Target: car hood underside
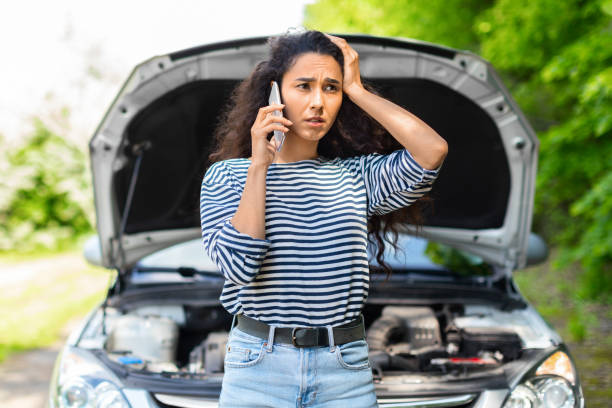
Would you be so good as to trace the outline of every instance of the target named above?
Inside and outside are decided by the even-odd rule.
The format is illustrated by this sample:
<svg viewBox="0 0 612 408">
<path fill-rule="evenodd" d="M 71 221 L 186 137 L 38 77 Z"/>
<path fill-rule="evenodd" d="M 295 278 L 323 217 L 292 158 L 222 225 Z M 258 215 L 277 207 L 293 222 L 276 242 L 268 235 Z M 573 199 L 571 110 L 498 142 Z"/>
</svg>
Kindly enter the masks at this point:
<svg viewBox="0 0 612 408">
<path fill-rule="evenodd" d="M 213 148 L 212 134 L 221 110 L 234 87 L 249 74 L 256 64 L 267 57 L 266 36 L 207 45 L 151 58 L 135 68 L 103 118 L 90 143 L 98 228 L 103 265 L 121 270 L 129 268 L 147 254 L 200 235 L 199 196 L 202 177 L 210 164 L 207 159 Z M 376 87 L 383 96 L 406 108 L 425 121 L 449 143 L 449 153 L 430 194 L 434 201 L 433 211 L 427 211 L 422 236 L 478 255 L 486 261 L 511 270 L 525 266 L 532 211 L 538 143 L 535 134 L 490 64 L 474 54 L 416 41 L 357 35 L 344 36 L 359 54 L 362 76 Z"/>
</svg>

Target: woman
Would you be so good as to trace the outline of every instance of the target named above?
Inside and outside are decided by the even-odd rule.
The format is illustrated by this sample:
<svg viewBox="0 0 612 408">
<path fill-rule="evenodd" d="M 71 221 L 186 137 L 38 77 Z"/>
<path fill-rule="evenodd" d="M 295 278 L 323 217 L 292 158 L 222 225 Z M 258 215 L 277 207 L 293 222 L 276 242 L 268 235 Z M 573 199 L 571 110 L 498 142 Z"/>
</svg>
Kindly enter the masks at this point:
<svg viewBox="0 0 612 408">
<path fill-rule="evenodd" d="M 361 81 L 357 54 L 344 39 L 313 31 L 270 38 L 270 58 L 258 64 L 250 76 L 238 86 L 216 133 L 218 148 L 210 157 L 213 163 L 204 176 L 201 193 L 201 218 L 204 247 L 226 278 L 220 302 L 234 317 L 226 350 L 225 370 L 220 401 L 221 407 L 374 407 L 376 402 L 361 311 L 368 294 L 369 274 L 367 254 L 368 231 L 380 242 L 377 257 L 380 261 L 385 242 L 380 239 L 382 220 L 387 231 L 407 218 L 407 208 L 431 189 L 447 152 L 447 144 L 433 129 L 409 112 L 376 94 Z M 271 80 L 279 83 L 283 105 L 267 105 Z M 386 130 L 403 148 L 388 154 L 379 154 L 390 146 L 383 136 Z M 287 134 L 280 151 L 270 133 L 277 129 Z M 271 114 L 278 109 L 283 111 L 283 119 Z M 393 213 L 403 213 L 400 217 L 383 218 Z"/>
</svg>

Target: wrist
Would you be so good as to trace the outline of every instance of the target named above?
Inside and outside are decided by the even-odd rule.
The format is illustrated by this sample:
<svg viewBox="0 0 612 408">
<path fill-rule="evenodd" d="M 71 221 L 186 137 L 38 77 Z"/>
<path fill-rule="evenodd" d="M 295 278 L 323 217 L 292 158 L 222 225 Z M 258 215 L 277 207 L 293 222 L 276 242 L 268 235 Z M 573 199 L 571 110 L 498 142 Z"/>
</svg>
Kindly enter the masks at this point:
<svg viewBox="0 0 612 408">
<path fill-rule="evenodd" d="M 354 84 L 345 90 L 345 92 L 347 95 L 353 102 L 362 95 L 368 91 L 363 87 L 363 85 L 359 83 L 360 84 Z"/>
<path fill-rule="evenodd" d="M 258 162 L 251 162 L 251 163 L 248 168 L 248 172 L 252 173 L 255 172 L 255 173 L 263 171 L 263 172 L 267 172 L 267 170 L 269 166 L 269 164 Z"/>
</svg>

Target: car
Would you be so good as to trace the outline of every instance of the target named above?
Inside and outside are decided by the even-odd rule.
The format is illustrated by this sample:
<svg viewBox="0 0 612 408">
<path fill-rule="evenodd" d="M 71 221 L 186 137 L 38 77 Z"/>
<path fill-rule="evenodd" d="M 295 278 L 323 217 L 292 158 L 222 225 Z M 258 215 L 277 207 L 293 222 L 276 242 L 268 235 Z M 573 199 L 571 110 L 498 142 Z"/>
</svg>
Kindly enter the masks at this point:
<svg viewBox="0 0 612 408">
<path fill-rule="evenodd" d="M 513 279 L 513 272 L 547 259 L 547 244 L 531 230 L 539 142 L 534 131 L 491 64 L 474 53 L 406 38 L 335 34 L 346 39 L 359 54 L 361 73 L 381 94 L 415 113 L 447 140 L 450 152 L 430 193 L 435 207 L 427 212 L 422 230 L 404 224 L 398 237 L 399 252 L 387 247 L 384 258 L 394 271 L 388 278 L 374 258 L 375 245 L 369 245 L 371 278 L 369 294 L 363 312 L 374 380 L 379 407 L 584 407 L 584 400 L 578 375 L 568 347 L 521 294 Z M 97 222 L 97 236 L 86 244 L 85 256 L 90 262 L 114 270 L 117 274 L 104 301 L 90 312 L 59 353 L 50 384 L 49 407 L 217 407 L 220 393 L 225 349 L 232 318 L 218 302 L 225 278 L 203 249 L 199 213 L 199 191 L 213 146 L 212 134 L 218 115 L 233 89 L 267 54 L 267 37 L 252 37 L 208 44 L 154 57 L 136 66 L 98 125 L 89 144 Z"/>
</svg>

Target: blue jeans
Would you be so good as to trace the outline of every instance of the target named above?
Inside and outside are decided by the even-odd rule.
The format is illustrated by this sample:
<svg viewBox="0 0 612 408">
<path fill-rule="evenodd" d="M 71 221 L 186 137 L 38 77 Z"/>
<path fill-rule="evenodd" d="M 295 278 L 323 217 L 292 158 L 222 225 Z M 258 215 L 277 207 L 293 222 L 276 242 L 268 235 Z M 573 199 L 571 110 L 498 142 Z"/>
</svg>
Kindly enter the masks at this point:
<svg viewBox="0 0 612 408">
<path fill-rule="evenodd" d="M 225 370 L 219 404 L 220 408 L 259 407 L 282 408 L 286 407 L 297 408 L 305 407 L 314 408 L 378 408 L 370 363 L 368 357 L 368 346 L 365 340 L 359 340 L 337 346 L 333 345 L 333 335 L 329 327 L 330 346 L 297 348 L 292 345 L 270 341 L 273 337 L 274 327 L 271 328 L 268 340 L 258 338 L 233 327 L 230 332 L 227 345 L 224 366 Z"/>
</svg>

